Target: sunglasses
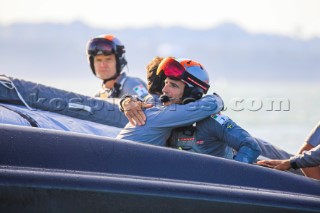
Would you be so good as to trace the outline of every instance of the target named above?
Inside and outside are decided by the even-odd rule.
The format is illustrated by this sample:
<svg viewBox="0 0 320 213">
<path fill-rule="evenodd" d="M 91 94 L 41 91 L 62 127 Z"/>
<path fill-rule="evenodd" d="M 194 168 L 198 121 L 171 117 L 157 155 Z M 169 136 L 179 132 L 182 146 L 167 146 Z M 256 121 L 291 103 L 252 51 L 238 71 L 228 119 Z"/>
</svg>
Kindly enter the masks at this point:
<svg viewBox="0 0 320 213">
<path fill-rule="evenodd" d="M 88 56 L 89 55 L 95 56 L 98 54 L 109 55 L 113 53 L 114 53 L 115 47 L 114 48 L 114 43 L 110 41 L 103 38 L 94 38 L 90 43 L 87 49 Z"/>
<path fill-rule="evenodd" d="M 205 94 L 206 94 L 209 89 L 210 85 L 209 85 L 205 82 L 204 82 L 193 75 L 186 70 L 185 67 L 189 67 L 196 66 L 202 67 L 200 63 L 190 60 L 185 60 L 181 62 L 179 62 L 173 58 L 168 57 L 164 59 L 163 59 L 161 63 L 159 65 L 157 71 L 157 75 L 160 75 L 162 71 L 163 73 L 164 71 L 164 75 L 170 78 L 179 79 L 185 82 L 186 83 L 193 85 L 195 87 L 199 87 L 203 89 Z"/>
</svg>

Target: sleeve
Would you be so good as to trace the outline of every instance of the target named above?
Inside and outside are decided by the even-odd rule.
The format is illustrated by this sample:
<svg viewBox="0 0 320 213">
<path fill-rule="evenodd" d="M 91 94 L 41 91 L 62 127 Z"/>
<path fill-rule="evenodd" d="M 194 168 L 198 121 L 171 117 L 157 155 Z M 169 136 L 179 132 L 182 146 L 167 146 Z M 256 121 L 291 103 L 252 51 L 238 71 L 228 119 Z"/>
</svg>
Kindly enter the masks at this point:
<svg viewBox="0 0 320 213">
<path fill-rule="evenodd" d="M 305 141 L 307 143 L 315 147 L 320 144 L 320 121 L 311 131 Z"/>
<path fill-rule="evenodd" d="M 270 143 L 259 138 L 255 138 L 256 141 L 261 149 L 261 155 L 264 157 L 271 159 L 288 159 L 294 155 L 290 153 L 289 153 L 282 149 Z"/>
<path fill-rule="evenodd" d="M 47 111 L 55 112 L 56 113 L 94 122 L 108 125 L 122 128 L 128 123 L 128 119 L 119 111 L 118 104 L 115 99 L 105 100 L 98 99 L 68 91 L 63 90 L 48 86 L 28 81 L 13 78 L 9 78 L 14 87 L 12 89 L 8 88 L 4 95 L 8 92 L 9 96 L 17 97 L 22 103 L 26 103 L 26 106 Z"/>
<path fill-rule="evenodd" d="M 292 157 L 290 159 L 291 162 L 295 162 L 298 168 L 301 168 L 319 166 L 320 164 L 320 145 L 317 146 L 310 150 L 302 153 L 302 154 Z"/>
<path fill-rule="evenodd" d="M 237 151 L 236 157 L 235 155 L 234 160 L 247 163 L 253 163 L 261 153 L 261 150 L 256 140 L 245 130 L 238 125 L 227 116 L 218 114 L 210 117 L 211 123 L 209 128 L 211 128 L 213 133 L 222 141 L 226 142 L 230 146 Z"/>
<path fill-rule="evenodd" d="M 157 110 L 154 112 L 147 118 L 152 120 L 155 122 L 149 122 L 150 125 L 154 125 L 154 127 L 179 127 L 189 125 L 195 122 L 203 119 L 210 116 L 212 114 L 220 112 L 223 108 L 223 101 L 219 96 L 215 95 L 206 95 L 202 99 L 186 104 L 187 105 L 172 104 L 166 107 L 157 108 L 159 107 L 148 109 L 149 110 Z"/>
</svg>

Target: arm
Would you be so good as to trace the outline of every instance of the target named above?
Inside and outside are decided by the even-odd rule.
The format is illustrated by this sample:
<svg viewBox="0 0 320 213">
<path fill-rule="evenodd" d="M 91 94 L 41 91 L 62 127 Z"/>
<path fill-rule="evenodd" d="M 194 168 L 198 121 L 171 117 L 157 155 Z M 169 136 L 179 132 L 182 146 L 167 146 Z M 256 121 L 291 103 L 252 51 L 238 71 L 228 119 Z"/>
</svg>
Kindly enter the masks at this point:
<svg viewBox="0 0 320 213">
<path fill-rule="evenodd" d="M 290 153 L 289 153 L 282 149 L 270 143 L 259 138 L 254 137 L 256 138 L 255 139 L 261 149 L 261 156 L 265 157 L 269 159 L 288 159 L 294 155 Z"/>
<path fill-rule="evenodd" d="M 320 179 L 320 166 L 319 168 L 320 162 L 320 136 L 319 123 L 310 133 L 305 142 L 302 146 L 299 151 L 300 155 L 298 155 L 286 160 L 266 160 L 258 161 L 257 164 L 273 168 L 280 170 L 287 170 L 291 168 L 296 169 L 301 167 L 303 172 L 305 176 L 312 177 L 310 178 Z"/>
<path fill-rule="evenodd" d="M 320 145 L 318 145 L 318 146 L 309 151 L 299 155 L 289 158 L 291 159 L 281 160 L 266 160 L 258 161 L 257 164 L 279 170 L 288 170 L 291 168 L 295 169 L 302 168 L 318 166 L 320 165 Z"/>
<path fill-rule="evenodd" d="M 320 144 L 320 121 L 311 131 L 306 139 L 304 143 L 301 147 L 299 151 L 299 154 L 304 153 L 302 152 L 310 150 Z M 311 177 L 316 179 L 320 179 L 320 169 L 320 168 L 319 166 L 304 168 L 301 169 L 305 176 Z"/>
<path fill-rule="evenodd" d="M 146 118 L 146 117 L 143 111 L 144 108 L 149 108 L 153 106 L 152 104 L 145 103 L 140 100 L 136 99 L 132 96 L 125 96 L 120 102 L 120 109 L 128 119 L 131 124 L 135 126 L 137 125 L 140 126 L 145 124 Z"/>
<path fill-rule="evenodd" d="M 273 168 L 275 169 L 284 171 L 285 170 L 289 170 L 291 167 L 290 160 L 288 159 L 284 160 L 262 160 L 257 162 L 257 164 L 263 166 Z"/>
<path fill-rule="evenodd" d="M 152 111 L 148 117 L 147 115 L 147 119 L 153 119 L 157 122 L 152 122 L 155 127 L 176 127 L 185 126 L 193 123 L 199 120 L 201 120 L 211 115 L 212 114 L 220 112 L 223 108 L 223 101 L 219 96 L 215 95 L 207 95 L 201 99 L 191 103 L 184 105 L 172 104 L 166 107 L 165 106 L 161 107 L 155 107 L 145 110 L 148 112 Z"/>
<path fill-rule="evenodd" d="M 320 144 L 320 121 L 311 131 L 305 141 L 305 143 L 309 144 L 310 145 L 312 146 L 310 147 L 315 147 Z M 301 152 L 306 150 L 304 150 L 300 150 L 299 154 L 300 153 L 303 153 Z"/>
<path fill-rule="evenodd" d="M 25 103 L 30 107 L 69 116 L 76 118 L 121 128 L 125 126 L 128 122 L 127 118 L 119 111 L 117 99 L 111 99 L 106 101 L 63 90 L 32 82 L 9 77 L 0 76 L 3 81 L 11 83 L 11 87 L 1 87 L 3 90 L 2 96 L 10 101 L 13 98 L 18 100 L 23 99 L 21 104 Z"/>
<path fill-rule="evenodd" d="M 311 167 L 318 166 L 320 165 L 320 144 L 312 149 L 301 154 L 290 158 L 291 165 L 294 165 L 294 167 L 301 168 Z"/>
<path fill-rule="evenodd" d="M 233 121 L 229 117 L 222 115 L 215 115 L 210 118 L 208 127 L 212 130 L 211 134 L 215 134 L 220 140 L 225 142 L 231 147 L 237 151 L 237 153 L 233 160 L 248 163 L 253 163 L 261 153 L 261 149 L 256 141 L 249 133 L 239 126 Z"/>
</svg>

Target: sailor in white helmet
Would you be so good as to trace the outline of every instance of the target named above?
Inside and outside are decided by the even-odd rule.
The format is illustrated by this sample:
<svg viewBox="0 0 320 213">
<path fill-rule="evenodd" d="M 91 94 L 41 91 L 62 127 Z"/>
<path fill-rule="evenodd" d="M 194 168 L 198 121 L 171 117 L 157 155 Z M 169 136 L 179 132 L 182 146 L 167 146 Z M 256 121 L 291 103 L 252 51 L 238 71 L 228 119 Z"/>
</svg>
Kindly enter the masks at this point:
<svg viewBox="0 0 320 213">
<path fill-rule="evenodd" d="M 132 77 L 127 76 L 125 72 L 123 72 L 123 68 L 127 65 L 127 61 L 125 57 L 125 47 L 118 38 L 110 34 L 106 34 L 90 39 L 87 44 L 86 51 L 88 60 L 92 71 L 95 76 L 103 80 L 102 87 L 96 97 L 105 98 L 116 98 L 121 97 L 125 95 L 135 95 L 142 99 L 148 94 L 145 82 L 138 78 Z"/>
<path fill-rule="evenodd" d="M 223 101 L 218 95 L 207 95 L 202 98 L 203 94 L 206 94 L 210 86 L 207 81 L 208 79 L 208 75 L 205 69 L 196 61 L 188 59 L 176 59 L 168 56 L 167 58 L 163 59 L 158 68 L 158 72 L 164 72 L 166 78 L 164 86 L 162 90 L 163 94 L 160 99 L 163 103 L 161 106 L 157 105 L 144 111 L 146 116 L 147 121 L 145 125 L 138 126 L 128 123 L 116 138 L 130 140 L 160 146 L 166 146 L 166 142 L 170 135 L 173 128 L 192 124 L 196 122 L 222 110 L 223 106 Z M 182 64 L 198 67 L 190 72 L 183 68 Z M 190 103 L 191 100 L 195 101 Z"/>
<path fill-rule="evenodd" d="M 247 163 L 254 163 L 261 151 L 256 139 L 226 116 L 219 114 L 210 114 L 209 116 L 193 124 L 176 128 L 172 132 L 171 136 L 168 141 L 168 146 L 192 152 L 232 159 Z M 163 82 L 166 76 L 172 76 L 179 79 L 180 73 L 184 73 L 180 78 L 186 83 L 181 100 L 184 104 L 190 102 L 195 101 L 200 99 L 207 89 L 197 81 L 200 79 L 204 82 L 209 83 L 209 78 L 207 73 L 203 66 L 197 62 L 187 59 L 164 59 L 160 57 L 155 57 L 147 67 L 148 83 L 148 90 L 150 94 L 145 98 L 145 102 L 151 103 L 156 106 L 161 101 L 165 103 L 172 101 L 172 94 L 168 93 L 167 89 L 163 88 L 162 92 Z M 134 107 L 136 102 L 130 102 L 130 99 L 123 100 L 122 106 L 128 118 L 132 125 L 148 125 L 150 119 L 148 118 L 146 122 L 134 120 L 130 120 L 130 116 L 136 117 L 128 107 Z M 190 115 L 188 111 L 180 112 L 176 110 L 171 116 L 163 115 L 156 117 L 161 120 L 164 118 L 168 122 L 173 123 L 173 120 L 182 120 Z M 148 139 L 150 144 L 151 139 L 143 135 L 143 139 Z M 132 136 L 131 140 L 142 140 Z M 238 151 L 235 155 L 233 150 Z M 160 96 L 163 91 L 164 95 Z M 153 144 L 157 144 L 155 140 Z M 140 104 L 145 106 L 145 103 Z"/>
</svg>

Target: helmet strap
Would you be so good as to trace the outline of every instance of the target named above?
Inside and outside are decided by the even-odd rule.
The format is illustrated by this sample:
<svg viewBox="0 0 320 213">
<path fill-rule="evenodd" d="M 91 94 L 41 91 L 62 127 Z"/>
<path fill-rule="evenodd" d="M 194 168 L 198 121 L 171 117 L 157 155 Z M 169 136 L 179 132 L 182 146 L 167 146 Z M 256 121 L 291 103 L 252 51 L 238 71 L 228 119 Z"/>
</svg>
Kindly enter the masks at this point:
<svg viewBox="0 0 320 213">
<path fill-rule="evenodd" d="M 203 95 L 204 92 L 203 89 L 202 89 L 198 87 L 189 87 L 186 83 L 185 89 L 184 87 L 183 99 L 182 104 L 186 104 L 192 102 L 193 102 L 200 99 Z"/>
<path fill-rule="evenodd" d="M 115 81 L 114 86 L 111 93 L 109 97 L 111 98 L 115 98 L 119 97 L 120 93 L 121 93 L 121 89 L 119 88 L 121 88 L 121 84 L 120 84 L 116 82 Z"/>
<path fill-rule="evenodd" d="M 107 83 L 107 82 L 112 80 L 116 80 L 120 74 L 121 73 L 117 72 L 111 77 L 106 79 L 103 79 L 103 84 Z"/>
</svg>

